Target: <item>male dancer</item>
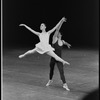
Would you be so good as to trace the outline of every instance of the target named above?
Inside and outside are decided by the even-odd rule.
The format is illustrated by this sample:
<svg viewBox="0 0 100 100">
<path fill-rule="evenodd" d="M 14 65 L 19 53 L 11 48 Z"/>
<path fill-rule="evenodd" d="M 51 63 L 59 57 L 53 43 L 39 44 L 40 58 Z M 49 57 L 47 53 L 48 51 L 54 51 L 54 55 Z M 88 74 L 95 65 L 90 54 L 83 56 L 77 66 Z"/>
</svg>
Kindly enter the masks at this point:
<svg viewBox="0 0 100 100">
<path fill-rule="evenodd" d="M 58 27 L 56 30 L 56 31 L 53 36 L 52 46 L 55 50 L 54 53 L 55 51 L 55 55 L 56 53 L 60 58 L 61 56 L 62 53 L 61 53 L 63 45 L 67 45 L 69 49 L 71 45 L 60 38 L 62 37 L 62 36 L 60 32 L 59 31 L 63 23 L 63 21 Z M 56 60 L 52 57 L 51 56 L 50 65 L 50 69 L 49 80 L 47 84 L 45 85 L 48 86 L 53 82 L 52 80 L 54 72 L 54 67 L 56 63 L 57 65 L 57 66 L 59 70 L 60 76 L 63 83 L 63 88 L 64 88 L 69 91 L 69 89 L 66 82 L 64 74 L 63 65 L 62 63 Z"/>
</svg>

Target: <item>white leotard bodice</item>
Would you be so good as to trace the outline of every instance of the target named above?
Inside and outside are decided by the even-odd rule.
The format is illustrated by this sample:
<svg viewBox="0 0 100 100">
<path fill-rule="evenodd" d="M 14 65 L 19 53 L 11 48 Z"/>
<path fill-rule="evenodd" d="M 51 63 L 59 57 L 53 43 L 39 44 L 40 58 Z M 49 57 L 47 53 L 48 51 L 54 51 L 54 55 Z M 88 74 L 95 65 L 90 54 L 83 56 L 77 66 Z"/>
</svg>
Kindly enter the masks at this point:
<svg viewBox="0 0 100 100">
<path fill-rule="evenodd" d="M 55 49 L 51 47 L 50 43 L 49 45 L 49 40 L 50 34 L 46 33 L 40 33 L 39 36 L 40 42 L 36 44 L 36 51 L 41 54 L 45 54 L 43 53 L 50 51 L 54 51 Z"/>
<path fill-rule="evenodd" d="M 49 36 L 51 36 L 47 33 L 41 33 L 39 36 L 40 42 L 45 45 L 45 44 L 49 44 Z"/>
</svg>

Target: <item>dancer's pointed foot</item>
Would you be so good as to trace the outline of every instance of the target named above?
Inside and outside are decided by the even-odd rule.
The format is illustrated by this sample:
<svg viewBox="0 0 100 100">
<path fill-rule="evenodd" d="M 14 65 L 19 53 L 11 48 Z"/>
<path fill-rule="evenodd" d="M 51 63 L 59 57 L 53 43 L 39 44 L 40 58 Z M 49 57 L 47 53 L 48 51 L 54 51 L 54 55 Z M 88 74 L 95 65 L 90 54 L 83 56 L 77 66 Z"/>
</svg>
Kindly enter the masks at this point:
<svg viewBox="0 0 100 100">
<path fill-rule="evenodd" d="M 64 85 L 63 83 L 63 88 L 67 90 L 67 91 L 71 91 L 70 90 L 67 85 L 66 82 Z"/>
<path fill-rule="evenodd" d="M 66 61 L 64 61 L 63 64 L 65 64 L 69 65 L 71 64 Z"/>
<path fill-rule="evenodd" d="M 49 80 L 47 84 L 45 85 L 47 86 L 52 85 L 50 84 L 54 81 L 53 80 Z"/>
<path fill-rule="evenodd" d="M 19 58 L 23 58 L 24 56 L 25 55 L 20 55 Z"/>
</svg>

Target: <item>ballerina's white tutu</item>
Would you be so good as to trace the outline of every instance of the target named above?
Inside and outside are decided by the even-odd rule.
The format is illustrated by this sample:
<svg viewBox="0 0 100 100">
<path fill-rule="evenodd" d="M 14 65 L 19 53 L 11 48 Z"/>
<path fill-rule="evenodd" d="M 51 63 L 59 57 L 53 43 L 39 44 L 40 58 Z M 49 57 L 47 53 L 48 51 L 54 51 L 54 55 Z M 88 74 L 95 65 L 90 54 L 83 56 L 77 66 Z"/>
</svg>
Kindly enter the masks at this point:
<svg viewBox="0 0 100 100">
<path fill-rule="evenodd" d="M 51 46 L 49 43 L 49 38 L 50 34 L 46 33 L 40 33 L 39 37 L 40 41 L 40 42 L 35 45 L 36 47 L 36 51 L 41 54 L 43 54 L 48 51 L 49 51 L 53 50 L 52 51 L 56 50 L 52 47 Z"/>
</svg>

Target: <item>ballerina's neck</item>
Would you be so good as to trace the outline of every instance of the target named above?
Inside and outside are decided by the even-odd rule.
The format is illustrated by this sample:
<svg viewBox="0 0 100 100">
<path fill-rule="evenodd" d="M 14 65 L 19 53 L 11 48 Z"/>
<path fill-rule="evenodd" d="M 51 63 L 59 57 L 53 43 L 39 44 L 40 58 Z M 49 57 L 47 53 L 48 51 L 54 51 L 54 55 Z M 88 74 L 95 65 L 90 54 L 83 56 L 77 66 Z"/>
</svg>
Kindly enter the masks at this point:
<svg viewBox="0 0 100 100">
<path fill-rule="evenodd" d="M 46 30 L 42 30 L 42 33 L 46 33 Z"/>
</svg>

